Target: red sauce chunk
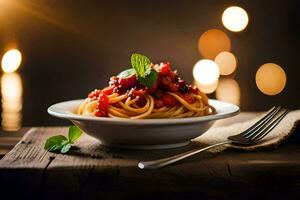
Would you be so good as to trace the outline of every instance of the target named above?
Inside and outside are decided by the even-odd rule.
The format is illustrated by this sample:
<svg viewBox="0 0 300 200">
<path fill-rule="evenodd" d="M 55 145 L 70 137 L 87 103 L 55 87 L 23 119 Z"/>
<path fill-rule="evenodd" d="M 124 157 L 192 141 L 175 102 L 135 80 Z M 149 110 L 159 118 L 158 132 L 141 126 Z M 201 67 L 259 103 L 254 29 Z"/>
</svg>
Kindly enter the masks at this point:
<svg viewBox="0 0 300 200">
<path fill-rule="evenodd" d="M 101 92 L 101 90 L 95 89 L 95 90 L 91 92 L 88 96 L 88 98 L 92 99 L 93 100 L 97 99 L 99 96 Z"/>
<path fill-rule="evenodd" d="M 169 94 L 166 94 L 159 99 L 163 102 L 164 106 L 171 107 L 172 107 L 178 104 L 178 102 L 174 97 Z"/>
<path fill-rule="evenodd" d="M 105 117 L 107 116 L 107 112 L 109 104 L 108 98 L 106 94 L 102 93 L 100 93 L 100 94 L 97 101 L 97 107 L 95 115 L 99 117 Z"/>
<path fill-rule="evenodd" d="M 126 89 L 133 87 L 137 85 L 137 82 L 136 75 L 133 75 L 127 78 L 120 78 L 118 81 L 119 85 L 123 88 L 127 88 Z"/>
<path fill-rule="evenodd" d="M 107 95 L 111 95 L 112 94 L 114 90 L 114 86 L 110 86 L 105 88 L 102 90 L 103 95 L 104 94 Z"/>
</svg>

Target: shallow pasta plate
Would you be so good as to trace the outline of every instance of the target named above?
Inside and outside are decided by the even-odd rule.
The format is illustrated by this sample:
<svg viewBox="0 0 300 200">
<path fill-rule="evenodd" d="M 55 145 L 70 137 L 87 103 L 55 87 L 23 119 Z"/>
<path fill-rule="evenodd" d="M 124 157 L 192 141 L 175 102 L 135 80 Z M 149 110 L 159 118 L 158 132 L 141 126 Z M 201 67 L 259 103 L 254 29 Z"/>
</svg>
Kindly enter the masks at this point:
<svg viewBox="0 0 300 200">
<path fill-rule="evenodd" d="M 214 123 L 217 120 L 231 117 L 239 113 L 239 107 L 232 104 L 210 99 L 209 104 L 216 108 L 216 113 L 211 115 L 206 116 L 185 118 L 173 119 L 134 119 L 112 118 L 103 117 L 85 116 L 74 114 L 78 106 L 85 100 L 81 100 L 74 100 L 58 103 L 53 105 L 48 108 L 48 113 L 53 116 L 69 120 L 81 129 L 87 134 L 99 140 L 102 145 L 111 147 L 135 149 L 159 149 L 180 147 L 188 144 L 190 140 L 199 136 L 206 132 Z"/>
</svg>

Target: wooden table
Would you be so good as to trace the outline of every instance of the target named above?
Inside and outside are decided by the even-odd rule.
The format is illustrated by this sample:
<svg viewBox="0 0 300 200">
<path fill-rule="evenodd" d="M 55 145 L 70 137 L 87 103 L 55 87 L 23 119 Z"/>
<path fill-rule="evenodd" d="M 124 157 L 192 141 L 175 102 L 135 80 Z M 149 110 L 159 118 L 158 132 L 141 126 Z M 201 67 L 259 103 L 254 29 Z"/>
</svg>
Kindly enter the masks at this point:
<svg viewBox="0 0 300 200">
<path fill-rule="evenodd" d="M 205 152 L 171 166 L 157 170 L 141 170 L 136 167 L 139 160 L 158 158 L 194 148 L 195 144 L 178 149 L 154 151 L 127 151 L 107 148 L 100 146 L 98 142 L 86 136 L 82 137 L 68 155 L 54 154 L 43 150 L 44 140 L 51 135 L 68 132 L 66 127 L 49 127 L 47 128 L 30 128 L 24 138 L 0 161 L 0 197 L 35 199 L 161 199 L 196 199 L 235 198 L 251 199 L 261 197 L 277 199 L 300 197 L 300 145 L 299 128 L 296 129 L 296 133 L 284 144 L 279 149 L 251 152 L 243 152 L 236 150 L 229 150 L 219 153 Z M 221 121 L 216 126 L 225 125 L 234 121 L 243 121 L 257 115 L 253 113 L 244 113 L 232 119 Z"/>
</svg>

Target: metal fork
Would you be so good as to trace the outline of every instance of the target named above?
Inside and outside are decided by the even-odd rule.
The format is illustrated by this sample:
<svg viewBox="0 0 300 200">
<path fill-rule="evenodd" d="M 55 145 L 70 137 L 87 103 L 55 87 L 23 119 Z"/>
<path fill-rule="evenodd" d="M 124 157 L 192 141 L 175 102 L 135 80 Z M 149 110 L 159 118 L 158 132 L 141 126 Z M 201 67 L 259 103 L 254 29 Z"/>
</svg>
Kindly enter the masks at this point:
<svg viewBox="0 0 300 200">
<path fill-rule="evenodd" d="M 142 161 L 137 164 L 140 169 L 156 169 L 161 167 L 166 166 L 186 158 L 215 147 L 226 144 L 249 145 L 253 145 L 257 143 L 267 135 L 287 114 L 289 110 L 278 107 L 273 107 L 258 121 L 249 128 L 241 133 L 231 136 L 227 138 L 229 140 L 222 142 L 218 143 L 204 148 L 196 149 L 169 157 L 161 159 L 149 161 Z"/>
</svg>

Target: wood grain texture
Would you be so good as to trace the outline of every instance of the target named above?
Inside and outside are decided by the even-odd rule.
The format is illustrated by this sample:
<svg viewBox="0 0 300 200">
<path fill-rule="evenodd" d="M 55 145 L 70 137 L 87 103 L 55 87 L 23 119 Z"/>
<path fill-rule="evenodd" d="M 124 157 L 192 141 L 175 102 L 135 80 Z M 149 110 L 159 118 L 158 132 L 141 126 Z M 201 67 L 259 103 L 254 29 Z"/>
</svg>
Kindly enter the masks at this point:
<svg viewBox="0 0 300 200">
<path fill-rule="evenodd" d="M 28 127 L 24 127 L 19 130 L 15 132 L 8 132 L 1 129 L 0 130 L 0 159 L 5 155 L 21 140 L 24 135 L 30 128 Z"/>
<path fill-rule="evenodd" d="M 269 151 L 245 152 L 229 149 L 221 153 L 207 152 L 200 154 L 168 167 L 157 170 L 141 170 L 137 168 L 138 161 L 157 158 L 185 151 L 201 144 L 195 143 L 185 147 L 169 150 L 143 151 L 109 149 L 99 145 L 99 142 L 86 135 L 82 136 L 68 155 L 49 153 L 43 149 L 44 141 L 50 136 L 58 134 L 67 134 L 67 127 L 52 127 L 44 128 L 31 128 L 23 138 L 0 162 L 0 195 L 8 195 L 12 198 L 65 199 L 153 199 L 158 197 L 166 199 L 186 199 L 237 198 L 251 199 L 259 197 L 270 197 L 274 198 L 299 196 L 300 180 L 300 154 L 299 141 L 297 137 L 275 150 Z M 247 196 L 243 196 L 247 191 L 252 191 Z M 299 135 L 299 130 L 297 129 L 295 135 Z"/>
</svg>

